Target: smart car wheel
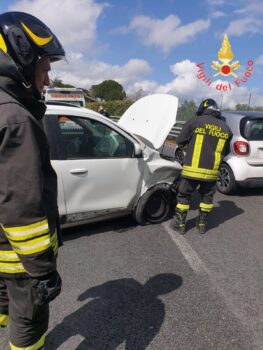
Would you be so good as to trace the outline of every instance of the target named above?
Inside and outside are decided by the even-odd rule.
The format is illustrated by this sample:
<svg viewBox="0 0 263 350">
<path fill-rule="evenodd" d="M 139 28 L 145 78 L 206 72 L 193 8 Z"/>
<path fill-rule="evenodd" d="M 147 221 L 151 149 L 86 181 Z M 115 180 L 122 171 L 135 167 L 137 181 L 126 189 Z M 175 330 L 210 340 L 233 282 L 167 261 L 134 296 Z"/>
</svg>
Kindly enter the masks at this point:
<svg viewBox="0 0 263 350">
<path fill-rule="evenodd" d="M 237 185 L 232 171 L 230 167 L 226 164 L 222 164 L 220 168 L 220 172 L 218 181 L 217 182 L 217 187 L 218 191 L 224 194 L 233 194 L 237 189 Z"/>
<path fill-rule="evenodd" d="M 155 188 L 148 190 L 140 199 L 133 213 L 134 219 L 140 224 L 152 223 L 156 224 L 164 221 L 167 217 L 170 211 L 171 195 L 170 190 L 167 185 L 163 184 L 165 185 L 160 185 Z"/>
</svg>

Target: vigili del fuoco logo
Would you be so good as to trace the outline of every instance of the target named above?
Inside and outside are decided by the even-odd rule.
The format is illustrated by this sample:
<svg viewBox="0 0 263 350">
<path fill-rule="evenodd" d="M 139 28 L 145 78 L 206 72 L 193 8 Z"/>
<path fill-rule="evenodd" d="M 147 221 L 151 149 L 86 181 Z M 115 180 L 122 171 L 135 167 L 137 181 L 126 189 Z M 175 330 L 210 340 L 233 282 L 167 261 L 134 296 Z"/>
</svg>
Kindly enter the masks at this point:
<svg viewBox="0 0 263 350">
<path fill-rule="evenodd" d="M 218 60 L 212 62 L 211 68 L 215 71 L 214 77 L 222 76 L 227 77 L 231 79 L 231 81 L 227 81 L 216 83 L 212 78 L 208 76 L 205 70 L 205 63 L 203 62 L 196 64 L 197 70 L 198 68 L 197 78 L 202 81 L 209 86 L 213 87 L 220 91 L 230 91 L 234 87 L 239 87 L 246 83 L 250 78 L 253 72 L 254 68 L 254 61 L 251 59 L 248 60 L 246 64 L 246 70 L 240 73 L 240 65 L 238 60 L 234 60 L 234 55 L 227 34 L 225 34 L 222 43 L 222 45 L 217 55 Z"/>
</svg>

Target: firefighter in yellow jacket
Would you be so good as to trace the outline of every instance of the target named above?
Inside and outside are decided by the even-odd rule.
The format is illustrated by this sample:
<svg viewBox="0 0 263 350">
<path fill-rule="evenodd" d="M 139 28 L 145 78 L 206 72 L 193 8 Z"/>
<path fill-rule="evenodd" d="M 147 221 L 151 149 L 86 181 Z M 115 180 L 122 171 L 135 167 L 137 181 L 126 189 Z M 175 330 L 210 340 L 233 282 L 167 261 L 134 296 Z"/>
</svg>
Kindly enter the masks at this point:
<svg viewBox="0 0 263 350">
<path fill-rule="evenodd" d="M 182 172 L 182 178 L 178 190 L 176 211 L 174 220 L 172 224 L 175 231 L 184 234 L 186 217 L 190 206 L 190 201 L 192 193 L 198 188 L 201 199 L 199 207 L 199 216 L 197 220 L 197 228 L 200 234 L 206 233 L 206 228 L 208 215 L 213 207 L 213 199 L 216 189 L 216 184 L 219 174 L 219 169 L 221 162 L 229 147 L 229 142 L 232 137 L 232 132 L 226 124 L 221 118 L 221 113 L 216 103 L 213 99 L 206 99 L 200 104 L 195 117 L 185 123 L 181 132 L 177 140 L 178 148 L 184 150 L 185 154 Z"/>
<path fill-rule="evenodd" d="M 60 242 L 58 234 L 57 179 L 50 162 L 48 141 L 41 125 L 41 119 L 44 115 L 46 107 L 41 100 L 41 94 L 45 85 L 49 85 L 49 77 L 50 63 L 64 57 L 65 53 L 57 38 L 46 25 L 36 18 L 28 14 L 20 12 L 9 12 L 0 15 L 0 174 L 0 326 L 4 327 L 8 325 L 9 331 L 10 349 L 15 350 L 38 350 L 44 348 L 45 334 L 48 328 L 49 314 L 49 302 L 59 294 L 61 289 L 61 280 L 56 267 L 56 259 Z"/>
</svg>

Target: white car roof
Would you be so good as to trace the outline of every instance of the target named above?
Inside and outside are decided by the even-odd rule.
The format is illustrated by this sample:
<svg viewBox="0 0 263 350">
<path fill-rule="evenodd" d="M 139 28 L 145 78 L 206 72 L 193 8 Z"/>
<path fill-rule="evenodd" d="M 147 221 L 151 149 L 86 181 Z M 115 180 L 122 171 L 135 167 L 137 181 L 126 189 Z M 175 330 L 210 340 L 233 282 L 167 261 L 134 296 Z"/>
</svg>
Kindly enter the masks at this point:
<svg viewBox="0 0 263 350">
<path fill-rule="evenodd" d="M 92 110 L 87 108 L 74 106 L 63 104 L 48 104 L 47 102 L 47 107 L 46 114 L 60 113 L 68 114 L 73 115 L 76 113 L 77 114 L 85 115 L 88 113 L 100 118 L 103 120 L 107 119 L 100 114 Z"/>
</svg>

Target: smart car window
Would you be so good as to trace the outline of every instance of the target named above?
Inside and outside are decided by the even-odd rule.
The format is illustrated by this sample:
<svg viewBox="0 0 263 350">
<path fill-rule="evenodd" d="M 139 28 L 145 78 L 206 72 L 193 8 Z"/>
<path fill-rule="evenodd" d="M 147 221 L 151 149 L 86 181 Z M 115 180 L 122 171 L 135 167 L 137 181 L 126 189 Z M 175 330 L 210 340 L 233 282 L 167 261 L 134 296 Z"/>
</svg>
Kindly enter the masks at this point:
<svg viewBox="0 0 263 350">
<path fill-rule="evenodd" d="M 263 139 L 263 119 L 248 119 L 245 124 L 243 133 L 245 138 L 250 141 L 262 141 Z"/>
<path fill-rule="evenodd" d="M 60 116 L 58 117 L 62 137 L 67 159 L 99 158 L 126 158 L 132 156 L 133 144 L 123 136 L 108 126 L 95 120 L 86 118 L 66 116 Z"/>
</svg>

